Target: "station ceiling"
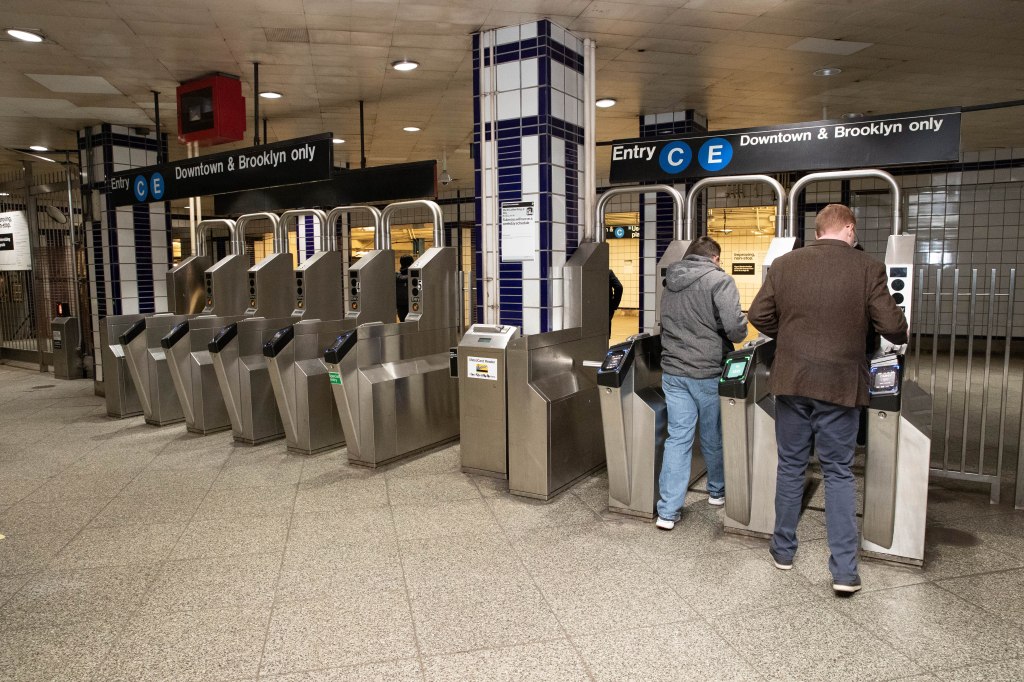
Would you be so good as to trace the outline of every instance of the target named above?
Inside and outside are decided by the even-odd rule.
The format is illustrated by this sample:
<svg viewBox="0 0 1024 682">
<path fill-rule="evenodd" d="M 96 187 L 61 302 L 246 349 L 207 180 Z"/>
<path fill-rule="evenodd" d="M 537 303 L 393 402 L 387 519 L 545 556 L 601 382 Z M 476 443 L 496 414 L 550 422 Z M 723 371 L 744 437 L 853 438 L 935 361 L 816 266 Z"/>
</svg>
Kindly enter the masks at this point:
<svg viewBox="0 0 1024 682">
<path fill-rule="evenodd" d="M 637 136 L 637 115 L 695 109 L 706 114 L 712 130 L 836 118 L 848 113 L 873 114 L 1024 99 L 1024 0 L 1006 0 L 568 0 L 4 0 L 1 27 L 39 30 L 47 39 L 41 44 L 18 42 L 0 32 L 0 147 L 24 148 L 34 144 L 56 149 L 74 148 L 76 129 L 101 122 L 153 127 L 153 89 L 159 92 L 163 131 L 175 133 L 174 91 L 178 83 L 215 71 L 240 75 L 251 119 L 246 144 L 252 141 L 252 62 L 260 62 L 260 89 L 282 92 L 281 100 L 259 102 L 273 141 L 330 130 L 347 143 L 335 146 L 336 162 L 359 166 L 359 99 L 365 100 L 366 149 L 369 166 L 446 157 L 457 188 L 472 189 L 472 164 L 468 150 L 473 121 L 471 33 L 546 18 L 598 43 L 597 96 L 616 98 L 616 107 L 598 111 L 598 141 Z M 1024 146 L 1020 108 L 970 114 L 964 118 L 963 149 Z M 24 156 L 0 149 L 0 168 L 15 168 Z M 403 58 L 420 62 L 415 72 L 397 72 L 389 66 Z M 832 78 L 813 75 L 825 66 L 843 70 Z M 598 159 L 599 178 L 607 177 L 607 152 Z M 173 142 L 171 158 L 184 157 L 184 147 Z M 409 124 L 422 128 L 418 133 L 402 132 Z"/>
</svg>

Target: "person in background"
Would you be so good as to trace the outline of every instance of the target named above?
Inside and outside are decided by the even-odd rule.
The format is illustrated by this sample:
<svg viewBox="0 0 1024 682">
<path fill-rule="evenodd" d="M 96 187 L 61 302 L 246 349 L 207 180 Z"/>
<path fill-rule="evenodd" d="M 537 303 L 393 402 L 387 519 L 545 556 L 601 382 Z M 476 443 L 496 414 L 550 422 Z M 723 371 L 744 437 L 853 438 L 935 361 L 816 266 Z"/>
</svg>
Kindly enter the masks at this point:
<svg viewBox="0 0 1024 682">
<path fill-rule="evenodd" d="M 610 297 L 610 320 L 613 318 L 615 313 L 618 308 L 622 298 L 624 289 L 623 285 L 611 269 L 609 269 Z"/>
<path fill-rule="evenodd" d="M 824 477 L 827 536 L 831 554 L 829 565 L 835 594 L 849 596 L 862 588 L 858 570 L 858 536 L 855 483 L 851 469 L 858 427 L 858 408 L 868 404 L 868 367 L 864 343 L 870 327 L 894 344 L 906 343 L 908 326 L 903 314 L 888 291 L 884 263 L 850 247 L 856 243 L 856 221 L 852 210 L 842 204 L 829 204 L 816 217 L 816 241 L 775 260 L 749 310 L 750 323 L 762 333 L 775 339 L 777 344 L 768 388 L 776 397 L 776 430 L 778 461 L 775 507 L 776 519 L 769 550 L 776 569 L 791 570 L 798 544 L 796 530 L 800 515 L 806 469 L 812 449 L 816 452 Z"/>
<path fill-rule="evenodd" d="M 663 530 L 671 530 L 679 519 L 690 477 L 692 449 L 696 429 L 699 424 L 701 449 L 707 467 L 709 504 L 721 507 L 725 502 L 725 489 L 718 385 L 724 358 L 747 335 L 747 320 L 741 309 L 739 293 L 736 283 L 720 266 L 721 248 L 715 240 L 705 236 L 693 241 L 682 260 L 669 266 L 661 302 L 662 320 L 662 383 L 668 411 L 668 432 L 660 475 L 656 527 Z"/>
<path fill-rule="evenodd" d="M 408 313 L 409 305 L 409 293 L 408 289 L 409 277 L 408 271 L 415 259 L 410 255 L 403 255 L 400 259 L 400 270 L 396 275 L 396 306 L 399 321 L 404 321 Z"/>
</svg>

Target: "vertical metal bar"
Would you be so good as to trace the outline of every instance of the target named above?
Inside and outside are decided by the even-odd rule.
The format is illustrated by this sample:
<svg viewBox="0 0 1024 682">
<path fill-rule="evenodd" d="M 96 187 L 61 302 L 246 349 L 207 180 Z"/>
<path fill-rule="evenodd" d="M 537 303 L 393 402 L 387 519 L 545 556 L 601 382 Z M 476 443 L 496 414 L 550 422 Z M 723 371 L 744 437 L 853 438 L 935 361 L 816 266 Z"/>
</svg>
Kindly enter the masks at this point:
<svg viewBox="0 0 1024 682">
<path fill-rule="evenodd" d="M 360 140 L 360 168 L 366 168 L 365 141 L 364 107 L 364 102 L 361 98 L 359 101 L 359 118 Z"/>
<path fill-rule="evenodd" d="M 969 407 L 972 389 L 973 345 L 976 317 L 975 318 L 976 308 L 977 280 L 978 271 L 976 267 L 971 269 L 971 286 L 968 313 L 968 324 L 967 328 L 968 334 L 967 363 L 965 381 L 965 391 L 962 426 L 961 451 L 961 474 L 966 471 L 967 442 L 969 431 Z"/>
<path fill-rule="evenodd" d="M 254 146 L 260 146 L 260 130 L 259 126 L 260 120 L 260 99 L 259 76 L 259 62 L 253 62 L 253 92 L 254 114 Z"/>
<path fill-rule="evenodd" d="M 935 307 L 932 344 L 932 357 L 930 383 L 930 394 L 934 401 L 935 391 L 938 350 L 938 342 L 941 317 L 942 272 L 941 265 L 936 271 L 936 286 L 934 295 Z"/>
<path fill-rule="evenodd" d="M 72 283 L 79 341 L 76 352 L 80 358 L 84 356 L 85 342 L 82 331 L 83 308 L 78 283 L 77 243 L 75 229 L 75 221 L 71 175 L 73 166 L 70 161 L 70 153 L 65 151 L 65 174 L 68 204 L 68 223 L 70 244 Z"/>
<path fill-rule="evenodd" d="M 952 292 L 952 305 L 950 331 L 950 342 L 947 381 L 946 408 L 945 413 L 945 428 L 943 436 L 943 469 L 949 470 L 949 434 L 951 423 L 951 415 L 954 369 L 955 356 L 956 328 L 958 308 L 959 282 L 959 268 L 955 268 Z"/>
<path fill-rule="evenodd" d="M 159 91 L 152 90 L 154 106 L 154 125 L 156 134 L 157 146 L 157 164 L 165 163 L 165 159 L 163 155 L 163 146 L 161 143 L 161 127 L 160 114 Z"/>
<path fill-rule="evenodd" d="M 983 474 L 983 468 L 986 440 L 987 414 L 989 404 L 992 346 L 995 317 L 996 300 L 997 270 L 993 267 L 990 277 L 988 299 L 988 307 L 986 327 L 986 342 L 982 402 L 982 413 L 981 417 L 978 474 Z"/>
<path fill-rule="evenodd" d="M 921 345 L 921 329 L 925 318 L 923 305 L 926 282 L 925 275 L 927 269 L 923 267 L 919 269 L 918 276 L 916 281 L 921 284 L 917 288 L 917 301 L 915 305 L 915 309 L 918 313 L 918 322 L 915 326 L 916 330 L 916 334 L 914 354 L 914 383 L 919 382 L 920 357 Z"/>
<path fill-rule="evenodd" d="M 22 161 L 23 173 L 22 177 L 23 183 L 24 203 L 29 233 L 29 250 L 32 269 L 27 278 L 32 301 L 29 312 L 33 321 L 32 330 L 36 338 L 36 344 L 38 353 L 39 371 L 44 374 L 47 370 L 44 352 L 44 347 L 41 330 L 42 325 L 39 314 L 40 302 L 42 295 L 41 287 L 35 286 L 40 275 L 37 250 L 39 235 L 38 216 L 36 199 L 32 191 L 33 182 L 33 171 L 31 162 Z"/>
<path fill-rule="evenodd" d="M 1015 302 L 1016 268 L 1010 268 L 1010 274 L 1006 315 L 1006 328 L 1002 382 L 1001 387 L 999 435 L 997 454 L 997 472 L 1001 473 L 1005 441 L 1006 406 L 1008 393 L 1008 389 Z M 1017 502 L 1021 501 L 1022 472 L 1021 465 L 1024 460 L 1023 451 L 1019 449 L 1018 454 L 1017 485 Z M 994 488 L 993 501 L 998 504 L 999 496 L 998 481 Z M 1024 421 L 1021 421 L 1021 435 L 1019 440 L 1024 440 Z M 1024 395 L 1022 395 L 1022 416 L 1024 416 Z"/>
</svg>

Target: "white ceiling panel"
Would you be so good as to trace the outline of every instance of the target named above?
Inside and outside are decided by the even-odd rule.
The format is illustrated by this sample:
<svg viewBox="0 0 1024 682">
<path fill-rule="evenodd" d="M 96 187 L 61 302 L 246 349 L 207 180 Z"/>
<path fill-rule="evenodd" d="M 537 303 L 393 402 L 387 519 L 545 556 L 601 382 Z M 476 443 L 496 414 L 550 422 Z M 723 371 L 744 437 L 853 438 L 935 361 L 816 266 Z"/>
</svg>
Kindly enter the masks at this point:
<svg viewBox="0 0 1024 682">
<path fill-rule="evenodd" d="M 44 74 L 26 73 L 25 75 L 34 80 L 53 92 L 66 93 L 117 94 L 122 94 L 104 78 L 99 76 L 56 74 Z"/>
</svg>

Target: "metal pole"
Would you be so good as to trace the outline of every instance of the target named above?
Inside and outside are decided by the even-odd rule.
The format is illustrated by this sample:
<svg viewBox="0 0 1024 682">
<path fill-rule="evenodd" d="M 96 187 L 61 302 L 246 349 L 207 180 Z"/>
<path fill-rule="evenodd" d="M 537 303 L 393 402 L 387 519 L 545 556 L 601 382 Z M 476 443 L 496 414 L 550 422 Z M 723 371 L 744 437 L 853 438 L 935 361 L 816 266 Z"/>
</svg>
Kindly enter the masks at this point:
<svg viewBox="0 0 1024 682">
<path fill-rule="evenodd" d="M 65 152 L 65 163 L 66 183 L 68 199 L 69 231 L 69 236 L 71 244 L 71 256 L 73 285 L 75 300 L 75 309 L 79 339 L 76 352 L 80 358 L 84 357 L 85 342 L 82 331 L 82 319 L 83 313 L 78 271 L 77 250 L 77 243 L 75 231 L 75 220 L 73 202 L 73 193 L 71 180 L 72 166 L 69 152 Z M 83 363 L 83 373 L 85 368 Z"/>
<path fill-rule="evenodd" d="M 997 452 L 997 472 L 1001 472 L 1003 458 L 1005 439 L 1006 407 L 1008 392 L 1009 373 L 1015 306 L 1016 268 L 1011 268 L 1009 282 L 1006 330 L 1004 340 L 1004 358 L 1000 405 L 999 438 Z M 1021 420 L 1020 427 L 1018 458 L 1016 499 L 1015 503 L 1018 508 L 1024 505 L 1024 475 L 1021 470 L 1024 465 L 1024 434 L 1024 420 Z M 1022 417 L 1024 417 L 1024 395 L 1022 395 Z M 995 486 L 996 494 L 995 502 L 998 502 L 998 485 Z"/>
<path fill-rule="evenodd" d="M 359 117 L 360 139 L 360 168 L 366 168 L 365 141 L 364 112 L 364 101 L 359 99 Z"/>
<path fill-rule="evenodd" d="M 916 309 L 918 316 L 918 323 L 916 326 L 916 338 L 914 352 L 914 381 L 918 383 L 919 377 L 921 342 L 921 329 L 925 316 L 923 311 L 924 289 L 927 283 L 925 277 L 926 269 L 923 267 L 919 269 L 917 281 L 922 283 L 922 286 L 917 287 L 917 302 Z"/>
<path fill-rule="evenodd" d="M 152 91 L 154 104 L 154 120 L 157 144 L 157 163 L 159 164 L 165 162 L 162 151 L 161 136 L 160 108 L 159 103 L 159 92 L 154 90 Z"/>
<path fill-rule="evenodd" d="M 269 140 L 268 133 L 268 118 L 264 117 L 262 121 L 263 123 L 263 139 L 265 143 Z"/>
<path fill-rule="evenodd" d="M 37 255 L 36 251 L 38 236 L 38 221 L 36 200 L 32 192 L 33 178 L 32 164 L 28 161 L 22 161 L 24 202 L 29 233 L 29 250 L 32 269 L 29 276 L 29 280 L 32 293 L 32 311 L 34 331 L 36 337 L 39 365 L 39 371 L 44 374 L 47 370 L 47 365 L 45 361 L 44 350 L 39 312 L 41 293 L 36 285 L 38 272 Z"/>
<path fill-rule="evenodd" d="M 254 121 L 254 146 L 260 145 L 259 125 L 260 119 L 259 71 L 259 62 L 253 62 L 253 73 Z"/>
<path fill-rule="evenodd" d="M 788 224 L 788 236 L 792 237 L 796 236 L 797 201 L 804 188 L 810 183 L 826 180 L 843 180 L 863 178 L 874 178 L 883 180 L 889 185 L 893 198 L 892 221 L 892 235 L 902 235 L 902 226 L 900 213 L 902 201 L 902 196 L 900 188 L 894 177 L 885 171 L 874 169 L 866 169 L 864 170 L 855 170 L 811 173 L 797 180 L 790 189 Z"/>
<path fill-rule="evenodd" d="M 961 473 L 965 473 L 966 469 L 967 444 L 968 436 L 969 405 L 972 391 L 973 347 L 975 329 L 976 315 L 977 276 L 979 271 L 974 267 L 971 271 L 971 286 L 968 311 L 968 323 L 967 327 L 968 335 L 967 363 L 965 381 L 965 394 L 962 427 L 961 460 Z M 979 458 L 979 474 L 984 474 L 981 470 L 984 461 Z"/>
<path fill-rule="evenodd" d="M 986 438 L 987 414 L 989 403 L 992 345 L 995 319 L 996 297 L 996 284 L 997 270 L 992 267 L 989 287 L 986 332 L 985 360 L 983 386 L 980 434 L 979 459 L 978 473 L 983 475 L 983 466 Z"/>
<path fill-rule="evenodd" d="M 959 268 L 955 268 L 952 292 L 952 308 L 949 341 L 950 345 L 947 375 L 947 385 L 945 419 L 944 424 L 943 468 L 948 471 L 951 415 L 953 387 L 957 318 L 958 308 L 959 284 L 960 273 Z"/>
</svg>

